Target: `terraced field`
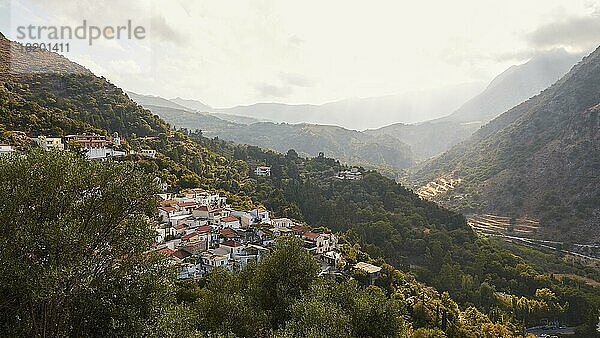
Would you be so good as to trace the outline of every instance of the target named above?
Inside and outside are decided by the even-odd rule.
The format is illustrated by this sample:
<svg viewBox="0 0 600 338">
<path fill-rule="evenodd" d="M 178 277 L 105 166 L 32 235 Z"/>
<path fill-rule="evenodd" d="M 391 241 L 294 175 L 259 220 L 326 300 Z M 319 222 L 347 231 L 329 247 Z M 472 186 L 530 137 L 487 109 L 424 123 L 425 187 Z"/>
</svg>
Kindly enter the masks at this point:
<svg viewBox="0 0 600 338">
<path fill-rule="evenodd" d="M 450 176 L 442 176 L 437 179 L 426 184 L 426 185 L 419 188 L 416 193 L 422 198 L 426 199 L 430 199 L 439 195 L 444 194 L 453 189 L 462 182 L 462 178 L 454 178 Z"/>
<path fill-rule="evenodd" d="M 487 214 L 482 214 L 480 215 L 477 214 L 467 217 L 467 224 L 476 231 L 485 234 L 503 234 L 510 233 L 520 235 L 526 235 L 535 233 L 540 226 L 539 221 L 526 218 L 521 218 L 511 219 L 510 217 Z"/>
</svg>

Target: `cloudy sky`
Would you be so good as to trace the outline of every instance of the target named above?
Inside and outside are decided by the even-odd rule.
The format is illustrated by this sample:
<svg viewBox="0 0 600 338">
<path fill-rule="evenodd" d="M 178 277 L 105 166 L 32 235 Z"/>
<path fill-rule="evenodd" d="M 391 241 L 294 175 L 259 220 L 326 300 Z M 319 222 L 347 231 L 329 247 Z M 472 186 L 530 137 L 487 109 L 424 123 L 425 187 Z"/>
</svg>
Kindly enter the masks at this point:
<svg viewBox="0 0 600 338">
<path fill-rule="evenodd" d="M 347 98 L 377 96 L 471 82 L 487 81 L 513 64 L 521 63 L 547 49 L 564 48 L 573 52 L 587 51 L 600 43 L 600 0 L 573 0 L 437 1 L 271 0 L 244 1 L 234 0 L 138 0 L 122 1 L 70 0 L 0 0 L 0 30 L 10 38 L 17 39 L 17 27 L 30 25 L 69 26 L 76 27 L 84 20 L 100 27 L 126 24 L 128 20 L 147 29 L 147 38 L 143 40 L 97 40 L 91 47 L 84 41 L 71 41 L 71 49 L 66 55 L 127 90 L 171 98 L 175 97 L 194 98 L 216 107 L 222 107 L 259 102 L 318 103 Z"/>
</svg>

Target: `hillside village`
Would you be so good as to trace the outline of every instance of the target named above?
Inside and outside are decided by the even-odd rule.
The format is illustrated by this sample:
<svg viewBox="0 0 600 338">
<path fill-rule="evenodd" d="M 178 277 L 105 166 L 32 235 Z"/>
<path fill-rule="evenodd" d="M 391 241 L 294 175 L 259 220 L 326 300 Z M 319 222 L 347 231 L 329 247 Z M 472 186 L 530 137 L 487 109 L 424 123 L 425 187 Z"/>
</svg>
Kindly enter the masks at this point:
<svg viewBox="0 0 600 338">
<path fill-rule="evenodd" d="M 334 234 L 327 232 L 316 233 L 304 224 L 288 218 L 271 218 L 271 212 L 260 207 L 250 210 L 236 210 L 227 204 L 226 198 L 216 193 L 197 188 L 184 191 L 180 194 L 163 193 L 159 195 L 160 203 L 158 210 L 159 217 L 155 224 L 157 234 L 155 250 L 171 257 L 173 261 L 181 266 L 179 278 L 183 279 L 190 278 L 199 279 L 215 268 L 224 267 L 232 271 L 240 271 L 251 261 L 260 261 L 277 239 L 284 236 L 295 236 L 301 238 L 307 251 L 321 262 L 322 273 L 332 272 L 346 263 L 338 250 L 338 239 Z"/>
<path fill-rule="evenodd" d="M 157 151 L 154 149 L 145 148 L 134 150 L 124 146 L 127 142 L 116 132 L 109 136 L 94 134 L 89 134 L 67 135 L 62 137 L 58 137 L 42 135 L 31 137 L 22 131 L 11 131 L 7 133 L 14 139 L 20 140 L 12 144 L 6 143 L 0 143 L 0 156 L 4 154 L 8 154 L 24 148 L 36 147 L 46 151 L 55 150 L 67 150 L 71 149 L 81 151 L 89 160 L 100 160 L 117 159 L 132 155 L 137 155 L 151 159 L 157 157 Z M 358 180 L 362 179 L 362 173 L 360 168 L 356 167 L 351 167 L 347 170 L 341 170 L 332 174 L 332 178 L 342 180 Z M 253 170 L 253 174 L 257 177 L 270 177 L 272 173 L 272 166 L 260 165 Z M 154 138 L 143 137 L 135 139 L 143 141 Z"/>
<path fill-rule="evenodd" d="M 13 130 L 12 134 L 16 135 L 26 143 L 29 143 L 46 151 L 55 150 L 80 149 L 88 159 L 97 160 L 104 160 L 137 154 L 145 157 L 152 158 L 156 157 L 156 151 L 152 149 L 142 149 L 138 151 L 131 150 L 127 151 L 121 148 L 122 143 L 124 140 L 116 133 L 109 137 L 102 135 L 93 134 L 73 135 L 67 135 L 63 137 L 57 137 L 41 135 L 34 137 L 29 137 L 22 132 Z M 17 146 L 4 143 L 0 145 L 0 155 L 17 151 Z"/>
<path fill-rule="evenodd" d="M 313 232 L 306 224 L 287 218 L 272 218 L 272 212 L 261 207 L 250 210 L 235 210 L 227 202 L 227 198 L 200 188 L 187 189 L 178 193 L 167 192 L 167 186 L 162 184 L 163 193 L 159 194 L 158 218 L 152 222 L 157 234 L 155 244 L 151 250 L 165 254 L 180 268 L 178 279 L 198 279 L 203 277 L 214 268 L 223 267 L 231 271 L 239 271 L 252 261 L 260 261 L 279 237 L 294 236 L 303 240 L 304 246 L 321 264 L 321 273 L 336 272 L 347 264 L 338 248 L 338 239 L 332 232 Z M 39 136 L 29 137 L 22 135 L 26 142 L 45 151 L 78 149 L 83 152 L 88 159 L 104 161 L 129 155 L 136 154 L 149 158 L 155 158 L 156 150 L 147 149 L 123 151 L 121 146 L 123 140 L 116 133 L 109 137 L 95 134 L 85 135 L 69 135 L 62 137 Z M 358 168 L 337 172 L 333 178 L 344 180 L 361 180 L 362 175 Z M 366 272 L 371 279 L 377 276 L 381 268 L 364 262 L 359 266 L 354 267 Z M 271 177 L 271 166 L 259 166 L 254 171 L 255 176 Z M 0 144 L 0 155 L 16 152 L 18 148 L 9 144 Z"/>
</svg>

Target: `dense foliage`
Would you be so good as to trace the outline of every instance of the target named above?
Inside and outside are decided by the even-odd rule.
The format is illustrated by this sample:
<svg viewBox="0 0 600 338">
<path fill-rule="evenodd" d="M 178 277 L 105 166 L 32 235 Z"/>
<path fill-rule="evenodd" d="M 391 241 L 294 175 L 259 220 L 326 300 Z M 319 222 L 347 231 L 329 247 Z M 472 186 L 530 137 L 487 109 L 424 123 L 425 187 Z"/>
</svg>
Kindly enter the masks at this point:
<svg viewBox="0 0 600 338">
<path fill-rule="evenodd" d="M 533 268 L 526 255 L 516 256 L 490 241 L 477 238 L 466 225 L 462 216 L 420 199 L 410 191 L 377 173 L 363 170 L 363 180 L 343 181 L 332 178 L 335 173 L 346 168 L 337 161 L 321 156 L 305 159 L 292 150 L 283 155 L 256 147 L 236 145 L 202 136 L 199 132 L 173 131 L 163 122 L 130 102 L 119 89 L 87 73 L 55 74 L 30 73 L 10 76 L 0 83 L 2 112 L 0 116 L 1 140 L 15 140 L 13 129 L 25 131 L 31 136 L 46 134 L 54 136 L 77 132 L 120 133 L 126 137 L 125 149 L 157 149 L 157 157 L 152 159 L 131 155 L 124 159 L 169 184 L 172 192 L 182 188 L 199 186 L 223 191 L 236 208 L 244 208 L 261 203 L 275 212 L 275 216 L 287 216 L 303 220 L 315 227 L 324 226 L 342 233 L 349 262 L 354 263 L 366 253 L 374 258 L 383 258 L 398 268 L 435 287 L 458 301 L 466 317 L 490 325 L 506 322 L 537 325 L 542 315 L 560 319 L 571 325 L 580 325 L 581 335 L 593 332 L 600 303 L 597 289 L 576 278 L 552 278 L 553 269 Z M 56 159 L 58 170 L 40 154 L 23 158 L 11 157 L 20 167 L 14 170 L 5 162 L 5 175 L 25 175 L 17 181 L 25 187 L 15 205 L 22 209 L 6 209 L 3 254 L 10 263 L 16 257 L 35 261 L 3 265 L 3 298 L 14 301 L 19 311 L 31 310 L 26 314 L 40 318 L 37 312 L 50 313 L 44 302 L 53 302 L 55 294 L 65 289 L 64 274 L 74 273 L 72 269 L 35 260 L 56 250 L 60 253 L 73 253 L 73 261 L 80 259 L 82 264 L 103 258 L 84 251 L 82 239 L 69 243 L 75 233 L 69 219 L 88 221 L 76 217 L 66 204 L 55 205 L 64 196 L 74 198 L 73 203 L 97 191 L 73 178 L 64 182 L 59 180 L 61 170 L 70 175 L 68 163 L 82 165 L 74 172 L 102 187 L 94 173 L 102 173 L 110 183 L 109 170 L 127 188 L 128 181 L 119 173 L 130 172 L 132 181 L 147 190 L 151 185 L 128 165 L 88 163 L 80 159 Z M 107 289 L 87 288 L 78 304 L 108 304 L 107 307 L 89 307 L 89 320 L 73 315 L 86 315 L 85 311 L 70 305 L 61 307 L 64 315 L 57 319 L 61 332 L 69 332 L 77 323 L 84 330 L 92 330 L 93 325 L 104 325 L 107 318 L 115 319 L 109 330 L 117 330 L 120 324 L 140 320 L 149 325 L 147 319 L 158 311 L 168 311 L 169 306 L 143 305 L 145 298 L 122 294 L 129 291 L 119 278 L 128 278 L 127 282 L 142 278 L 150 285 L 142 291 L 158 296 L 152 300 L 169 299 L 169 293 L 159 287 L 170 282 L 154 284 L 155 272 L 163 270 L 159 262 L 135 262 L 131 264 L 149 264 L 131 274 L 118 270 L 114 282 L 102 284 Z M 295 298 L 282 301 L 278 298 L 273 300 L 286 317 L 274 319 L 273 314 L 257 312 L 265 330 L 297 330 L 293 324 L 281 326 L 283 322 L 308 322 Z M 5 330 L 35 334 L 38 328 L 20 324 L 10 312 L 2 310 Z M 35 161 L 47 164 L 53 174 L 47 186 L 40 184 L 29 170 L 36 170 Z M 138 246 L 127 255 L 120 251 L 122 258 L 141 259 L 139 253 L 147 242 L 134 239 L 149 235 L 147 230 L 130 235 Z M 43 264 L 39 278 L 49 278 L 49 284 L 26 279 L 29 264 Z M 11 274 L 17 274 L 14 280 L 28 282 L 16 299 L 11 297 Z M 50 246 L 38 238 L 34 224 L 58 229 L 40 234 L 56 241 Z M 444 329 L 421 324 L 413 317 L 417 336 L 435 335 L 435 332 L 417 332 Z M 272 177 L 255 177 L 251 171 L 258 165 L 271 165 Z M 82 214 L 111 222 L 115 219 L 101 214 L 104 210 L 90 209 Z M 12 238 L 13 227 L 25 226 L 23 239 Z M 126 313 L 112 313 L 122 309 L 113 302 L 128 302 L 131 296 L 132 310 L 125 306 Z M 245 304 L 253 299 L 243 293 L 235 304 Z M 126 191 L 114 190 L 117 200 L 124 201 Z M 18 240 L 25 250 L 15 252 L 12 240 Z M 278 282 L 264 293 L 277 296 Z M 46 216 L 41 211 L 51 206 L 59 210 Z M 12 196 L 3 193 L 4 206 L 10 205 Z M 313 280 L 302 288 L 301 298 L 313 285 Z M 340 318 L 353 317 L 342 307 Z M 11 217 L 15 215 L 25 223 L 14 223 Z M 384 288 L 386 297 L 395 294 L 389 288 Z M 97 223 L 101 229 L 115 224 Z M 102 315 L 92 312 L 101 309 L 107 312 Z M 123 210 L 116 209 L 114 215 L 123 215 Z M 92 280 L 76 279 L 83 284 Z M 142 226 L 140 221 L 131 231 Z M 10 184 L 3 187 L 12 192 Z M 313 308 L 318 313 L 320 304 Z"/>
<path fill-rule="evenodd" d="M 244 337 L 266 336 L 283 337 L 420 337 L 427 332 L 437 332 L 437 337 L 510 337 L 519 335 L 517 328 L 509 323 L 494 323 L 486 316 L 472 307 L 463 312 L 447 294 L 440 295 L 384 263 L 381 277 L 375 285 L 365 285 L 355 279 L 331 276 L 317 277 L 318 265 L 312 256 L 303 249 L 301 240 L 293 238 L 281 238 L 265 260 L 249 266 L 240 273 L 232 273 L 225 270 L 214 270 L 201 287 L 192 282 L 181 282 L 178 300 L 191 310 L 195 328 L 200 331 L 224 335 L 231 334 Z"/>
<path fill-rule="evenodd" d="M 174 273 L 163 258 L 145 253 L 155 238 L 148 219 L 154 215 L 156 204 L 153 194 L 156 190 L 150 178 L 131 165 L 90 162 L 73 153 L 53 153 L 32 152 L 25 156 L 12 155 L 0 159 L 0 296 L 0 335 L 5 336 L 159 336 L 154 330 L 172 308 Z"/>
<path fill-rule="evenodd" d="M 493 335 L 512 336 L 515 329 L 512 325 L 494 324 L 484 315 L 472 308 L 463 314 L 447 294 L 439 296 L 386 264 L 377 286 L 367 287 L 345 277 L 317 277 L 320 265 L 304 248 L 301 240 L 294 238 L 280 239 L 269 255 L 238 273 L 217 269 L 201 284 L 193 282 L 175 282 L 174 272 L 163 256 L 146 251 L 155 237 L 149 223 L 156 207 L 152 178 L 131 164 L 90 162 L 75 153 L 34 151 L 23 155 L 10 155 L 0 159 L 0 217 L 2 229 L 0 252 L 2 263 L 0 271 L 0 336 L 123 336 L 191 336 L 218 335 L 292 337 L 406 337 L 428 329 L 445 330 L 449 337 L 462 337 L 483 332 Z"/>
</svg>

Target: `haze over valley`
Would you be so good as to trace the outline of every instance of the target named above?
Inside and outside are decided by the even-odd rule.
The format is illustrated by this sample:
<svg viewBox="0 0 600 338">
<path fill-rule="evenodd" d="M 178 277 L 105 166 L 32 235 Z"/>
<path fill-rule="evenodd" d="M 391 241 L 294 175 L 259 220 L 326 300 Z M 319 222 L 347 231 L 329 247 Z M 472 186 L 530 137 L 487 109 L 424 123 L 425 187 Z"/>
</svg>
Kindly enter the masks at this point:
<svg viewBox="0 0 600 338">
<path fill-rule="evenodd" d="M 271 0 L 248 2 L 205 0 L 0 1 L 0 337 L 197 337 L 340 338 L 386 337 L 505 338 L 600 337 L 600 4 L 592 0 L 486 1 L 317 1 Z"/>
</svg>

